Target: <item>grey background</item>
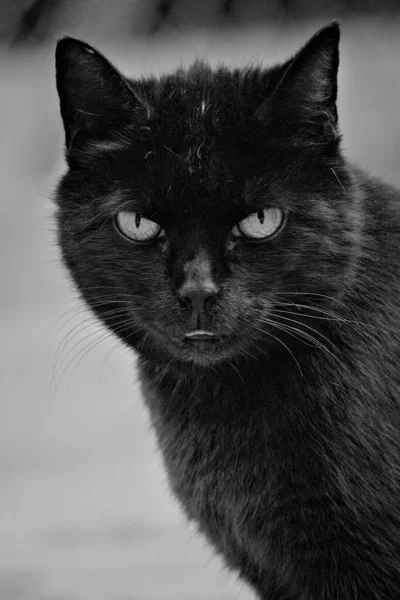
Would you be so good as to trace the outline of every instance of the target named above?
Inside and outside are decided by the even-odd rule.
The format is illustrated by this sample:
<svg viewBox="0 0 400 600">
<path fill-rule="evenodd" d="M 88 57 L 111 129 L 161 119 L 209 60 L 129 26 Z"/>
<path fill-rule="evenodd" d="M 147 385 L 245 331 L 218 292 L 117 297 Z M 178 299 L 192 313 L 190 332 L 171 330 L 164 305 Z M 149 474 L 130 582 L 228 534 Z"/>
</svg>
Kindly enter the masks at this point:
<svg viewBox="0 0 400 600">
<path fill-rule="evenodd" d="M 137 33 L 133 35 L 121 2 L 118 10 L 109 10 L 111 3 L 72 3 L 39 34 L 36 29 L 21 43 L 14 43 L 18 20 L 9 16 L 0 53 L 0 496 L 0 600 L 139 600 L 162 599 L 191 600 L 251 598 L 251 593 L 230 574 L 185 521 L 169 493 L 136 380 L 134 357 L 95 325 L 77 297 L 60 262 L 54 239 L 52 195 L 56 181 L 64 168 L 62 153 L 63 138 L 54 83 L 54 41 L 69 32 L 97 46 L 127 74 L 160 73 L 199 57 L 235 65 L 257 60 L 269 65 L 292 54 L 326 19 L 324 15 L 309 14 L 300 19 L 264 15 L 259 24 L 253 18 L 222 26 L 217 20 L 197 28 L 202 18 L 183 20 L 150 33 L 143 3 L 137 8 Z M 346 154 L 374 173 L 394 183 L 400 183 L 400 127 L 399 20 L 395 15 L 351 15 L 345 11 L 342 21 L 341 65 L 339 81 L 339 110 Z M 10 2 L 0 7 L 4 17 Z"/>
</svg>

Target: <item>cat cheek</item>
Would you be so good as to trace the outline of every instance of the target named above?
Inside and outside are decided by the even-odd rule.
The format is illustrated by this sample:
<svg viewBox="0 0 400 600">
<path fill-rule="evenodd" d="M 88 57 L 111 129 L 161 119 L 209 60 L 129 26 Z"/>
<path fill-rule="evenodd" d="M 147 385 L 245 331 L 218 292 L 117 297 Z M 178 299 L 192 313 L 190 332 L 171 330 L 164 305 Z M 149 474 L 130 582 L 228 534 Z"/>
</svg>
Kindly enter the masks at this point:
<svg viewBox="0 0 400 600">
<path fill-rule="evenodd" d="M 233 252 L 234 249 L 236 244 L 234 240 L 229 240 L 226 245 L 226 252 L 229 253 Z"/>
<path fill-rule="evenodd" d="M 240 249 L 242 241 L 242 237 L 230 237 L 227 241 L 225 245 L 225 251 L 226 255 L 229 260 L 234 260 L 238 258 L 238 252 Z"/>
<path fill-rule="evenodd" d="M 164 232 L 158 238 L 156 243 L 159 251 L 163 258 L 166 259 L 170 256 L 170 245 L 166 236 Z"/>
</svg>

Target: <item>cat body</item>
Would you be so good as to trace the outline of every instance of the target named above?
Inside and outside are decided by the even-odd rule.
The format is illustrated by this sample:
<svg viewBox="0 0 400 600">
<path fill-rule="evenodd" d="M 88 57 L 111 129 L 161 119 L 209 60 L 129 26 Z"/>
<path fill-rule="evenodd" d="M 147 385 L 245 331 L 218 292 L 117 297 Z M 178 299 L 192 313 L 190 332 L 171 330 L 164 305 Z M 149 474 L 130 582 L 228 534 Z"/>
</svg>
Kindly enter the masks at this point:
<svg viewBox="0 0 400 600">
<path fill-rule="evenodd" d="M 200 63 L 160 79 L 126 80 L 106 59 L 86 44 L 67 38 L 57 48 L 57 82 L 66 136 L 68 171 L 59 185 L 57 198 L 59 240 L 65 264 L 94 314 L 139 356 L 140 380 L 172 489 L 189 519 L 194 520 L 213 546 L 263 600 L 386 600 L 400 598 L 400 294 L 400 270 L 397 256 L 400 245 L 400 193 L 350 165 L 341 153 L 336 107 L 339 29 L 335 24 L 317 33 L 288 63 L 268 69 L 212 70 Z"/>
<path fill-rule="evenodd" d="M 379 340 L 380 330 L 370 333 L 370 346 L 361 351 L 362 341 L 347 323 L 340 334 L 343 352 L 340 365 L 327 354 L 324 360 L 296 355 L 301 372 L 290 358 L 265 359 L 249 370 L 243 365 L 220 368 L 202 378 L 196 373 L 165 372 L 150 362 L 141 365 L 144 392 L 173 489 L 189 518 L 195 521 L 231 567 L 238 570 L 264 599 L 356 598 L 375 599 L 400 597 L 398 470 L 400 453 L 398 395 L 400 383 L 395 313 L 391 315 L 383 300 L 380 328 L 394 333 L 392 339 Z M 365 312 L 357 312 L 361 322 L 370 323 L 371 313 L 377 316 L 382 299 L 373 299 L 365 289 Z M 374 354 L 382 379 L 370 370 L 370 353 Z M 382 268 L 382 264 L 369 263 L 368 269 Z M 387 344 L 396 350 L 390 356 Z"/>
</svg>

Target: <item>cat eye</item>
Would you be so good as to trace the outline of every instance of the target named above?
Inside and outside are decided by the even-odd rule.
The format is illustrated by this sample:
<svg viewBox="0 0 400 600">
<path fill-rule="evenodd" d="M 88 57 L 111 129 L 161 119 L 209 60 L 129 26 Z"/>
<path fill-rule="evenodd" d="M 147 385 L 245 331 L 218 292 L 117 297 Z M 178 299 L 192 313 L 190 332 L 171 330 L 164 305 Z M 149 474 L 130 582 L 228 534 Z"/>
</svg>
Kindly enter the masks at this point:
<svg viewBox="0 0 400 600">
<path fill-rule="evenodd" d="M 116 221 L 117 228 L 123 235 L 131 240 L 138 242 L 148 242 L 155 239 L 160 236 L 162 229 L 160 225 L 151 220 L 144 217 L 138 212 L 128 212 L 122 211 L 117 214 Z"/>
<path fill-rule="evenodd" d="M 267 239 L 277 232 L 282 227 L 284 220 L 284 214 L 282 210 L 278 208 L 268 208 L 257 211 L 251 214 L 247 217 L 239 222 L 232 230 L 232 235 L 235 237 L 244 237 L 249 239 L 258 240 Z"/>
</svg>

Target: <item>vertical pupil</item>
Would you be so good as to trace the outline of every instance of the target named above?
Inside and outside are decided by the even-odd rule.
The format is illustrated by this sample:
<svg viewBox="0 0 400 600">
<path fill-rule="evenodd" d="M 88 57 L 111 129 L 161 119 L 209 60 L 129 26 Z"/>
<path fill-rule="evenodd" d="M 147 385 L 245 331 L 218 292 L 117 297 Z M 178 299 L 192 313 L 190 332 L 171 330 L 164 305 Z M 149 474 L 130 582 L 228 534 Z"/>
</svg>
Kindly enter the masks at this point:
<svg viewBox="0 0 400 600">
<path fill-rule="evenodd" d="M 264 212 L 265 211 L 262 210 L 258 211 L 257 215 L 260 222 L 262 224 L 264 223 L 264 219 L 265 217 Z"/>
<path fill-rule="evenodd" d="M 141 219 L 141 215 L 138 213 L 136 213 L 135 216 L 135 224 L 138 229 L 140 224 Z"/>
</svg>

